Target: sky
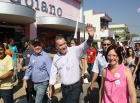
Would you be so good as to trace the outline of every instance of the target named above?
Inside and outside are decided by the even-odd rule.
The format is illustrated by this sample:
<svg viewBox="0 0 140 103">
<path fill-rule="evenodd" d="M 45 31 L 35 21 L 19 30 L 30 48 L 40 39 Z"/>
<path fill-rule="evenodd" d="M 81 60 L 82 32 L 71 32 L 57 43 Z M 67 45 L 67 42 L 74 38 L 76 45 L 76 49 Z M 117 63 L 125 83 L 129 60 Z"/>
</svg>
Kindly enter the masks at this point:
<svg viewBox="0 0 140 103">
<path fill-rule="evenodd" d="M 113 18 L 112 19 L 112 22 L 109 24 L 124 24 L 128 25 L 128 26 L 130 33 L 130 34 L 135 33 L 140 35 L 140 0 L 84 0 L 84 10 L 93 10 L 107 13 L 109 17 Z"/>
</svg>

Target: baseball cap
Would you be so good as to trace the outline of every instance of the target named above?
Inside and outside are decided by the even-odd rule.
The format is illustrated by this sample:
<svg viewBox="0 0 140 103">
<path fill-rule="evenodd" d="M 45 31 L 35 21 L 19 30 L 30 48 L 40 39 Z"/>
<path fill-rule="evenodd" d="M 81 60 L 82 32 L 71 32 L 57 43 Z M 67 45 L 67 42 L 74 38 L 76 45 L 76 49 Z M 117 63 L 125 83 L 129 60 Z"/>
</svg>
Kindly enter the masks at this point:
<svg viewBox="0 0 140 103">
<path fill-rule="evenodd" d="M 41 43 L 41 40 L 37 38 L 35 38 L 34 40 L 33 38 L 32 44 L 39 43 Z"/>
<path fill-rule="evenodd" d="M 28 38 L 27 37 L 23 37 L 21 40 L 22 43 L 28 42 Z"/>
</svg>

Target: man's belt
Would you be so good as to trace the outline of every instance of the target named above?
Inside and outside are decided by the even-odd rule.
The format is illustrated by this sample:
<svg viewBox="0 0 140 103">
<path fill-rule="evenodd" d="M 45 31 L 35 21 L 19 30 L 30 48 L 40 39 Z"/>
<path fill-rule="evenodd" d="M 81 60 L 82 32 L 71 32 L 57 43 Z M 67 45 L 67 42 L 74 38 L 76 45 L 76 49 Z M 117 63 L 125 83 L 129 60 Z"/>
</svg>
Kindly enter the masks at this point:
<svg viewBox="0 0 140 103">
<path fill-rule="evenodd" d="M 79 81 L 75 83 L 70 85 L 61 84 L 63 87 L 68 88 L 72 87 L 77 84 L 79 83 Z"/>
</svg>

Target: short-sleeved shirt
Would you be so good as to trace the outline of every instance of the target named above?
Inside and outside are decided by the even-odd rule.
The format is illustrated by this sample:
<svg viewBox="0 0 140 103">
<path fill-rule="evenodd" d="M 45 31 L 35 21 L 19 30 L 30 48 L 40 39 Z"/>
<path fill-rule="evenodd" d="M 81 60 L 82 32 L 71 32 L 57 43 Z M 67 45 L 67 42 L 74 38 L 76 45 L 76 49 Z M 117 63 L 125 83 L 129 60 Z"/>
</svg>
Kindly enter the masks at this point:
<svg viewBox="0 0 140 103">
<path fill-rule="evenodd" d="M 22 53 L 23 57 L 22 66 L 28 66 L 29 62 L 31 56 L 34 52 L 33 48 L 29 46 L 29 48 Z"/>
<path fill-rule="evenodd" d="M 0 60 L 0 76 L 2 76 L 8 72 L 8 71 L 13 70 L 13 60 L 12 59 L 8 54 L 4 59 Z M 10 78 L 3 80 L 0 81 L 0 89 L 12 89 L 13 87 L 11 76 Z"/>
<path fill-rule="evenodd" d="M 15 45 L 13 46 L 8 45 L 9 47 L 9 49 L 12 53 L 12 57 L 13 61 L 16 62 L 17 60 L 17 56 L 18 55 L 14 54 L 13 53 L 17 53 L 18 51 L 16 46 Z"/>
<path fill-rule="evenodd" d="M 134 52 L 136 56 L 140 57 L 140 51 L 136 51 Z"/>
<path fill-rule="evenodd" d="M 87 53 L 87 63 L 94 63 L 96 54 L 96 50 L 93 48 L 88 50 L 87 49 L 86 55 Z"/>
<path fill-rule="evenodd" d="M 108 64 L 106 60 L 104 55 L 102 54 L 104 53 L 98 53 L 98 54 L 95 60 L 94 65 L 92 69 L 92 72 L 99 73 L 99 76 L 102 76 L 102 70 L 108 66 Z"/>
</svg>

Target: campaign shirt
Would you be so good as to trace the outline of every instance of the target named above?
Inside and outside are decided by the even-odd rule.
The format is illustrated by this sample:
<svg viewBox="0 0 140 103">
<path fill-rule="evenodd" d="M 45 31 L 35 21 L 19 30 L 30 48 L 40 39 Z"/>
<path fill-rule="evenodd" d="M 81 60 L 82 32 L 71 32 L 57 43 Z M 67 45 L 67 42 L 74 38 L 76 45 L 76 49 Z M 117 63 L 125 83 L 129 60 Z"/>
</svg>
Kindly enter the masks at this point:
<svg viewBox="0 0 140 103">
<path fill-rule="evenodd" d="M 59 52 L 56 54 L 55 54 L 52 65 L 50 75 L 50 79 L 49 84 L 54 85 L 56 83 L 56 79 L 57 73 L 59 74 L 60 78 L 60 80 L 61 84 L 68 85 L 74 84 L 75 83 L 80 80 L 80 75 L 81 73 L 79 65 L 79 61 L 81 58 L 90 47 L 90 45 L 89 47 L 86 40 L 85 42 L 80 45 L 76 46 L 68 47 L 67 50 L 66 54 L 60 54 Z"/>
<path fill-rule="evenodd" d="M 96 50 L 94 48 L 87 50 L 87 54 L 86 52 L 87 56 L 87 63 L 94 63 L 96 55 Z"/>
</svg>

